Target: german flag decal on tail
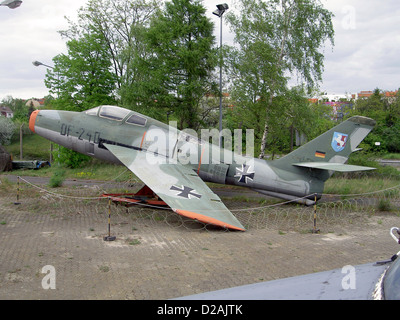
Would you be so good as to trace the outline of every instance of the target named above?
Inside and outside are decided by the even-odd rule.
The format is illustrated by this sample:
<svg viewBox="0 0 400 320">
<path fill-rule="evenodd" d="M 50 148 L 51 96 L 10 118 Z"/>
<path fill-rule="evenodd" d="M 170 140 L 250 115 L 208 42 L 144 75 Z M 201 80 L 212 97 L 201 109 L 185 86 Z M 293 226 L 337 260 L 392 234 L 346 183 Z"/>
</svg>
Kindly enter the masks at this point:
<svg viewBox="0 0 400 320">
<path fill-rule="evenodd" d="M 325 158 L 326 153 L 325 152 L 317 151 L 315 153 L 315 157 L 321 158 Z"/>
</svg>

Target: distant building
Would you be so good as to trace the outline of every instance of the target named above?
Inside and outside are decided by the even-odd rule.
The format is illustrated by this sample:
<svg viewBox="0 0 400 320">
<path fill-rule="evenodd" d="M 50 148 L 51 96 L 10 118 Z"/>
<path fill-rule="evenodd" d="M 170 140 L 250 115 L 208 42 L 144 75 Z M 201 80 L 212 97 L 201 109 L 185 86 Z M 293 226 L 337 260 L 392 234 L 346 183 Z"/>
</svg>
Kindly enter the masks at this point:
<svg viewBox="0 0 400 320">
<path fill-rule="evenodd" d="M 343 119 L 343 117 L 353 106 L 353 102 L 359 99 L 367 99 L 373 95 L 375 91 L 360 91 L 359 93 L 353 94 L 337 95 L 339 94 L 326 94 L 316 98 L 307 99 L 310 103 L 319 103 L 331 106 L 332 108 L 333 118 L 339 120 Z M 392 103 L 398 95 L 398 91 L 381 91 L 381 96 L 387 99 L 389 103 Z"/>
<path fill-rule="evenodd" d="M 322 101 L 334 102 L 341 101 L 350 101 L 352 97 L 351 98 L 351 94 L 325 94 L 327 95 L 323 95 L 321 98 Z"/>
<path fill-rule="evenodd" d="M 311 98 L 307 100 L 311 103 L 315 103 L 315 104 L 319 102 L 319 99 L 317 98 Z"/>
<path fill-rule="evenodd" d="M 339 94 L 326 94 L 318 98 L 312 98 L 307 100 L 311 103 L 319 103 L 322 105 L 326 105 L 331 107 L 331 112 L 330 116 L 332 120 L 342 121 L 344 117 L 353 106 L 352 95 L 348 94 L 341 95 Z"/>
<path fill-rule="evenodd" d="M 332 109 L 332 119 L 338 121 L 342 121 L 345 115 L 349 113 L 347 112 L 353 108 L 353 103 L 348 101 L 334 101 L 332 102 L 324 102 L 325 105 L 329 105 Z"/>
<path fill-rule="evenodd" d="M 354 100 L 361 99 L 366 99 L 373 95 L 374 92 L 372 91 L 360 91 L 359 93 L 351 95 Z M 389 102 L 394 99 L 397 95 L 398 91 L 382 91 L 381 94 L 384 97 L 389 99 Z"/>
<path fill-rule="evenodd" d="M 373 91 L 363 91 L 359 92 L 359 93 L 355 95 L 355 99 L 364 98 L 369 98 L 373 93 Z"/>
<path fill-rule="evenodd" d="M 12 110 L 9 107 L 5 106 L 0 106 L 0 115 L 5 117 L 8 118 L 13 118 L 14 115 Z"/>
<path fill-rule="evenodd" d="M 385 90 L 384 95 L 388 100 L 389 103 L 393 103 L 396 98 L 398 94 L 398 91 L 386 91 Z"/>
<path fill-rule="evenodd" d="M 33 108 L 37 109 L 44 105 L 44 98 L 40 99 L 30 99 L 25 102 L 25 105 L 28 107 L 32 106 Z"/>
</svg>

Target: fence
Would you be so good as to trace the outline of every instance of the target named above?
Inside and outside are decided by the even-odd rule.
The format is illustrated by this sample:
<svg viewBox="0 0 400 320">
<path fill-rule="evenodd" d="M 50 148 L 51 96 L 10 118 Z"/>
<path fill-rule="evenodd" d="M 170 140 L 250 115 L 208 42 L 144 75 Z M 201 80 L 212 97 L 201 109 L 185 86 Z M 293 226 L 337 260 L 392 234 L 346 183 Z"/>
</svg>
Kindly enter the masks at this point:
<svg viewBox="0 0 400 320">
<path fill-rule="evenodd" d="M 398 214 L 400 205 L 400 181 L 397 176 L 370 175 L 361 173 L 349 175 L 338 175 L 328 181 L 325 188 L 327 192 L 317 204 L 316 208 L 302 205 L 291 202 L 281 202 L 265 203 L 265 198 L 249 199 L 223 198 L 224 203 L 245 227 L 249 230 L 253 229 L 268 228 L 287 231 L 309 232 L 316 228 L 328 232 L 333 225 L 361 224 L 367 222 L 369 217 L 378 214 Z M 22 203 L 31 213 L 50 214 L 60 216 L 68 216 L 76 214 L 85 214 L 94 216 L 100 220 L 105 221 L 108 214 L 108 201 L 98 197 L 104 191 L 110 192 L 110 188 L 118 188 L 118 190 L 132 190 L 132 185 L 137 188 L 141 185 L 132 181 L 118 182 L 111 181 L 103 184 L 83 187 L 49 188 L 32 184 L 24 178 L 20 178 L 20 185 L 15 184 L 0 176 L 0 199 L 2 203 L 0 213 L 15 208 L 14 202 L 18 194 L 18 202 Z M 217 228 L 194 221 L 178 215 L 167 208 L 140 204 L 128 208 L 120 205 L 113 206 L 110 214 L 130 219 L 133 223 L 160 224 L 175 228 L 185 228 L 189 230 L 217 230 Z"/>
</svg>

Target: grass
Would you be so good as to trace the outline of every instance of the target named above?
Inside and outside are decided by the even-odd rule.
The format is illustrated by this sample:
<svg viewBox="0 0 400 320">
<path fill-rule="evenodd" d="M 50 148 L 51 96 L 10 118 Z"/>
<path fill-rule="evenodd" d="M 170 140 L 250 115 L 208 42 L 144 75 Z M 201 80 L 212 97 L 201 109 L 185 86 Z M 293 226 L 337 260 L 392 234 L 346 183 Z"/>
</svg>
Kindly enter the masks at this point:
<svg viewBox="0 0 400 320">
<path fill-rule="evenodd" d="M 140 181 L 125 167 L 103 162 L 96 159 L 93 159 L 83 167 L 74 169 L 64 168 L 61 176 L 60 169 L 56 166 L 42 168 L 38 170 L 15 170 L 7 174 L 31 176 L 46 177 L 54 179 L 50 184 L 56 186 L 65 179 L 87 179 L 105 181 L 115 180 L 116 181 L 130 181 L 128 180 Z M 384 167 L 378 166 L 376 174 L 361 176 L 361 178 L 354 177 L 338 176 L 336 174 L 325 183 L 324 193 L 344 195 L 353 194 L 357 194 L 382 190 L 396 186 L 400 183 L 399 171 L 391 167 Z M 23 160 L 41 160 L 48 161 L 50 157 L 50 142 L 36 134 L 26 134 L 23 138 Z M 15 137 L 12 141 L 10 145 L 5 147 L 12 155 L 14 160 L 19 160 L 20 150 L 19 137 Z M 374 161 L 366 160 L 362 157 L 353 157 L 353 164 L 372 166 L 377 166 Z M 252 200 L 244 196 L 237 196 L 234 200 L 239 201 L 248 202 Z M 389 154 L 383 157 L 389 159 L 400 159 L 400 155 L 393 154 Z M 222 185 L 211 183 L 206 183 L 212 188 L 221 186 Z M 241 189 L 241 187 L 233 186 L 225 186 L 234 189 Z M 4 188 L 8 186 L 2 184 Z"/>
<path fill-rule="evenodd" d="M 86 166 L 79 168 L 72 169 L 70 168 L 63 168 L 64 172 L 64 179 L 89 180 L 94 180 L 107 181 L 115 179 L 115 181 L 122 181 L 137 180 L 136 176 L 123 166 L 116 165 L 103 162 L 93 158 Z M 50 178 L 59 170 L 59 166 L 54 165 L 50 167 L 46 167 L 36 170 L 21 169 L 8 172 L 3 173 L 8 174 L 23 176 L 45 177 Z"/>
<path fill-rule="evenodd" d="M 337 178 L 333 177 L 327 180 L 325 184 L 324 193 L 327 194 L 345 195 L 354 194 L 360 194 L 379 191 L 394 187 L 399 185 L 400 181 L 396 179 L 390 179 L 383 177 L 369 177 L 368 176 L 358 179 L 346 179 L 341 177 Z M 392 191 L 397 193 L 397 189 Z"/>
<path fill-rule="evenodd" d="M 132 239 L 134 240 L 129 241 L 129 245 L 137 245 L 141 244 L 140 240 L 136 239 Z"/>
<path fill-rule="evenodd" d="M 378 204 L 377 207 L 378 210 L 381 211 L 389 212 L 393 210 L 392 204 L 391 204 L 390 200 L 386 199 L 380 199 Z"/>
<path fill-rule="evenodd" d="M 383 154 L 382 159 L 389 160 L 400 160 L 400 154 L 393 153 L 389 153 L 389 154 L 384 155 Z"/>
<path fill-rule="evenodd" d="M 61 167 L 57 166 L 52 176 L 49 181 L 49 186 L 53 188 L 60 187 L 64 181 L 65 179 L 65 169 Z"/>
<path fill-rule="evenodd" d="M 36 134 L 28 134 L 23 136 L 23 160 L 38 160 L 49 161 L 50 157 L 50 142 L 46 139 Z M 11 154 L 14 160 L 20 160 L 20 149 L 19 136 L 17 140 L 14 138 L 11 142 L 11 144 L 5 147 L 7 151 Z"/>
<path fill-rule="evenodd" d="M 89 163 L 82 167 L 74 169 L 65 168 L 64 179 L 83 179 L 106 180 L 111 180 L 118 176 L 117 181 L 126 181 L 135 178 L 133 174 L 122 166 L 106 163 L 96 159 L 92 159 Z M 35 160 L 50 161 L 50 142 L 39 135 L 33 134 L 26 134 L 23 138 L 23 160 Z M 57 170 L 56 166 L 46 167 L 37 170 L 26 170 L 22 169 L 13 171 L 6 174 L 46 177 L 52 177 Z M 19 137 L 15 137 L 9 146 L 4 146 L 8 152 L 12 155 L 13 159 L 17 161 L 20 160 L 20 148 Z M 125 173 L 121 175 L 125 170 Z"/>
</svg>

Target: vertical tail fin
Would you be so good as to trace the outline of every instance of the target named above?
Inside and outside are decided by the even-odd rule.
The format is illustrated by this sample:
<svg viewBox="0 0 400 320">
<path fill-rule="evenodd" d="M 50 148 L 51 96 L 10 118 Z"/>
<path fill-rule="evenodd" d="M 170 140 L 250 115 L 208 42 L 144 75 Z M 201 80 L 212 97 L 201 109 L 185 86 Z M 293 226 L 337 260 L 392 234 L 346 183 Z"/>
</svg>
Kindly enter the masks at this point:
<svg viewBox="0 0 400 320">
<path fill-rule="evenodd" d="M 275 161 L 278 166 L 289 166 L 293 165 L 319 169 L 342 171 L 351 171 L 362 170 L 363 167 L 341 166 L 337 164 L 344 164 L 352 152 L 356 151 L 357 147 L 373 128 L 376 122 L 372 119 L 360 116 L 354 116 L 341 123 L 313 140 L 309 142 L 282 158 Z"/>
</svg>

